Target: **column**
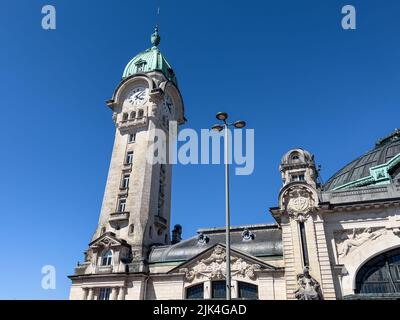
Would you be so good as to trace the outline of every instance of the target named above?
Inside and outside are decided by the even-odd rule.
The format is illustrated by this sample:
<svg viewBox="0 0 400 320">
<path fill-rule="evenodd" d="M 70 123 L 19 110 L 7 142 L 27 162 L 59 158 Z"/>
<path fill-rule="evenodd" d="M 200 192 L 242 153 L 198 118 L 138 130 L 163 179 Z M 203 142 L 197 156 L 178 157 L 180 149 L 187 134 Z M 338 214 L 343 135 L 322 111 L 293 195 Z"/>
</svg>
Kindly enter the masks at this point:
<svg viewBox="0 0 400 320">
<path fill-rule="evenodd" d="M 238 281 L 232 279 L 231 282 L 231 298 L 234 299 L 239 297 L 239 288 Z"/>
<path fill-rule="evenodd" d="M 117 300 L 117 298 L 118 288 L 114 287 L 111 289 L 111 299 L 109 300 Z"/>
<path fill-rule="evenodd" d="M 211 299 L 212 297 L 212 288 L 211 281 L 205 281 L 204 284 L 204 299 Z"/>
<path fill-rule="evenodd" d="M 125 287 L 120 287 L 119 290 L 118 296 L 118 300 L 125 300 Z"/>
<path fill-rule="evenodd" d="M 88 292 L 87 300 L 93 300 L 94 296 L 94 288 L 90 288 L 89 287 Z"/>
<path fill-rule="evenodd" d="M 89 289 L 87 288 L 83 288 L 83 296 L 82 300 L 87 300 L 88 298 L 88 293 Z"/>
</svg>

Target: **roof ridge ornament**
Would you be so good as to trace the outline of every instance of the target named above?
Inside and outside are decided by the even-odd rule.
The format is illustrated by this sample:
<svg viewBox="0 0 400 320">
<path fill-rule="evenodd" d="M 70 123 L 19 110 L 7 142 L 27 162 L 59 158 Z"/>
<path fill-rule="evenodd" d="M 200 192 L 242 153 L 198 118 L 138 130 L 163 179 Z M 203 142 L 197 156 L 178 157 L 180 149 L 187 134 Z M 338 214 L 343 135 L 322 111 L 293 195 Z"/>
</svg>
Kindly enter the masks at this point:
<svg viewBox="0 0 400 320">
<path fill-rule="evenodd" d="M 383 138 L 379 139 L 376 143 L 376 147 L 379 147 L 389 142 L 394 141 L 398 139 L 400 139 L 400 129 L 396 128 L 391 134 Z"/>
<path fill-rule="evenodd" d="M 158 31 L 159 31 L 158 26 L 159 25 L 156 25 L 154 31 L 154 32 L 151 36 L 151 42 L 153 46 L 153 48 L 157 47 L 159 45 L 161 38 Z"/>
</svg>

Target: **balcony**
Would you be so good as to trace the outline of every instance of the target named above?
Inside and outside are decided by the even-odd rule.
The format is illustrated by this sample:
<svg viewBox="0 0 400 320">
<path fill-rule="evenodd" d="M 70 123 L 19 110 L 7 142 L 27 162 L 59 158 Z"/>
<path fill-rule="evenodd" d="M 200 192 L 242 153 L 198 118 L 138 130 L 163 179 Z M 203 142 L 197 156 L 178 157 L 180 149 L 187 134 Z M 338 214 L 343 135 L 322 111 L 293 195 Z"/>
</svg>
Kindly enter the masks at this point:
<svg viewBox="0 0 400 320">
<path fill-rule="evenodd" d="M 123 120 L 118 123 L 118 127 L 121 131 L 122 132 L 127 131 L 134 128 L 145 127 L 147 124 L 147 117 L 143 116 L 144 117 L 139 118 L 124 120 Z"/>
<path fill-rule="evenodd" d="M 110 214 L 110 220 L 109 218 L 110 223 L 113 222 L 121 222 L 128 221 L 130 213 L 128 212 L 117 212 Z"/>
<path fill-rule="evenodd" d="M 106 266 L 97 266 L 96 269 L 96 273 L 101 273 L 103 274 L 108 273 L 112 273 L 113 269 L 113 266 L 112 265 L 108 265 Z"/>
</svg>

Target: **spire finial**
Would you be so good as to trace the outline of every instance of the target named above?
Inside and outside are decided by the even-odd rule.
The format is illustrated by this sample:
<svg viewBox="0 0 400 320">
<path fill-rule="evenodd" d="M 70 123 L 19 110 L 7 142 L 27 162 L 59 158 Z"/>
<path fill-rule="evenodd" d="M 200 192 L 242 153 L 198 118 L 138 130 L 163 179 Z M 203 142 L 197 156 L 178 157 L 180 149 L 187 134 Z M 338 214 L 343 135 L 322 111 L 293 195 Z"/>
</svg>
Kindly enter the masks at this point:
<svg viewBox="0 0 400 320">
<path fill-rule="evenodd" d="M 151 42 L 154 47 L 157 47 L 159 45 L 161 37 L 160 39 L 160 37 L 158 31 L 158 25 L 156 25 L 154 31 L 154 32 L 151 36 Z"/>
</svg>

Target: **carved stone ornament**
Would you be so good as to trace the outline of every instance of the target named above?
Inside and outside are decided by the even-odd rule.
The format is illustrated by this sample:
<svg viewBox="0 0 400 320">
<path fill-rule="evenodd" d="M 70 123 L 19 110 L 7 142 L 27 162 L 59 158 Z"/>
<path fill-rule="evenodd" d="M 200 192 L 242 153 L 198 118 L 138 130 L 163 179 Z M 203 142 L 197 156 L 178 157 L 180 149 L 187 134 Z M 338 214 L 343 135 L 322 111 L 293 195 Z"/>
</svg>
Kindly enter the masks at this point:
<svg viewBox="0 0 400 320">
<path fill-rule="evenodd" d="M 309 273 L 309 267 L 305 266 L 302 274 L 297 274 L 297 279 L 298 289 L 294 293 L 296 299 L 301 300 L 323 300 L 323 296 L 321 290 L 320 285 Z"/>
<path fill-rule="evenodd" d="M 315 211 L 316 207 L 315 199 L 314 199 L 312 191 L 306 187 L 302 186 L 295 186 L 288 189 L 283 196 L 283 204 L 285 205 L 285 209 L 291 217 L 297 221 L 303 222 L 308 219 L 311 212 Z"/>
<path fill-rule="evenodd" d="M 222 246 L 217 246 L 214 250 L 209 257 L 201 260 L 194 266 L 190 268 L 184 268 L 179 271 L 185 273 L 186 280 L 190 282 L 199 277 L 203 276 L 210 280 L 219 280 L 225 278 L 226 270 L 226 255 L 225 250 Z M 257 264 L 251 264 L 244 260 L 244 259 L 231 256 L 231 272 L 232 276 L 236 275 L 244 278 L 248 278 L 253 280 L 257 278 L 255 271 L 260 270 L 261 266 Z"/>
<path fill-rule="evenodd" d="M 343 230 L 335 233 L 335 241 L 337 245 L 337 250 L 339 257 L 344 257 L 348 255 L 352 251 L 356 248 L 361 246 L 368 242 L 375 240 L 387 232 L 385 228 L 358 228 L 360 229 L 347 230 Z"/>
<path fill-rule="evenodd" d="M 197 238 L 198 243 L 202 245 L 207 244 L 209 241 L 209 237 L 206 235 L 202 233 L 200 233 Z"/>
</svg>

